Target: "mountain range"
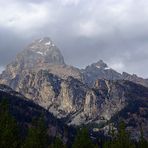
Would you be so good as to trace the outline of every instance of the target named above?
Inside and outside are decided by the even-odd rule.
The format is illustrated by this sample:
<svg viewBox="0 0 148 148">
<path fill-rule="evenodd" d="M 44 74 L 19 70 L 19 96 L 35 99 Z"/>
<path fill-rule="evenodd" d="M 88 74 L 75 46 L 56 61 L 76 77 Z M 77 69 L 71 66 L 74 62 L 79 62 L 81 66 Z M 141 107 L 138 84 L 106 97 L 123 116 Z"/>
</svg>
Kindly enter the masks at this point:
<svg viewBox="0 0 148 148">
<path fill-rule="evenodd" d="M 60 51 L 49 37 L 44 38 L 35 40 L 30 44 L 21 52 L 17 56 L 6 68 L 0 76 L 0 83 L 8 86 L 16 92 L 24 96 L 28 100 L 32 101 L 54 115 L 57 119 L 64 120 L 65 124 L 70 125 L 78 126 L 84 124 L 91 124 L 104 125 L 103 129 L 109 120 L 115 123 L 118 118 L 122 118 L 126 122 L 128 126 L 128 130 L 132 132 L 133 137 L 138 137 L 140 134 L 140 129 L 139 125 L 143 125 L 144 133 L 145 137 L 148 138 L 148 79 L 144 79 L 135 75 L 131 75 L 127 73 L 123 72 L 122 74 L 107 66 L 108 65 L 101 60 L 88 66 L 84 69 L 80 69 L 69 65 L 65 63 L 64 58 Z"/>
</svg>

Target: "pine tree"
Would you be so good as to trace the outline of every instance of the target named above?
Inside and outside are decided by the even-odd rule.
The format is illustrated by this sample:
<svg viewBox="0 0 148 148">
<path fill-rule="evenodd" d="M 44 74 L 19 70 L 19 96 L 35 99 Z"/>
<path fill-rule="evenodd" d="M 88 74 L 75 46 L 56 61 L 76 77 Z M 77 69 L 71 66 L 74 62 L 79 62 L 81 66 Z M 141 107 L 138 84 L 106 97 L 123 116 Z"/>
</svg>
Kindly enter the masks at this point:
<svg viewBox="0 0 148 148">
<path fill-rule="evenodd" d="M 39 118 L 38 120 L 34 120 L 32 123 L 31 127 L 29 128 L 28 135 L 24 143 L 23 148 L 47 148 L 48 146 L 48 138 L 47 129 L 45 125 L 45 123 L 43 119 L 44 118 Z"/>
<path fill-rule="evenodd" d="M 131 141 L 129 135 L 129 134 L 126 130 L 125 124 L 122 120 L 122 122 L 120 122 L 118 131 L 117 138 L 116 139 L 112 141 L 111 146 L 111 148 L 120 148 L 118 147 L 123 148 L 135 148 L 135 146 Z"/>
<path fill-rule="evenodd" d="M 54 141 L 50 147 L 53 148 L 66 148 L 66 144 L 65 146 L 62 141 L 59 137 L 56 137 Z"/>
<path fill-rule="evenodd" d="M 109 148 L 114 147 L 115 137 L 115 132 L 112 124 L 109 124 L 108 136 L 106 140 L 105 138 L 103 145 L 103 148 Z"/>
<path fill-rule="evenodd" d="M 19 135 L 19 131 L 16 120 L 13 118 L 9 112 L 9 105 L 6 99 L 4 99 L 0 104 L 0 148 L 15 148 L 19 147 L 19 141 L 18 139 Z"/>
<path fill-rule="evenodd" d="M 138 146 L 139 144 L 139 148 L 147 148 L 148 147 L 148 143 L 145 139 L 143 133 L 142 125 L 140 125 L 140 131 L 141 135 L 140 138 Z"/>
<path fill-rule="evenodd" d="M 122 122 L 120 122 L 117 135 L 116 136 L 114 130 L 110 128 L 109 134 L 111 137 L 111 139 L 106 140 L 103 145 L 103 148 L 135 148 L 135 144 L 133 143 L 132 142 L 130 138 L 129 134 L 126 130 L 125 124 L 122 120 Z"/>
<path fill-rule="evenodd" d="M 108 140 L 104 142 L 103 147 L 104 148 L 110 148 L 111 144 L 109 140 Z"/>
<path fill-rule="evenodd" d="M 92 142 L 90 138 L 89 139 L 89 134 L 87 129 L 86 128 L 82 128 L 78 133 L 74 142 L 72 146 L 72 148 L 92 148 L 96 147 Z"/>
</svg>

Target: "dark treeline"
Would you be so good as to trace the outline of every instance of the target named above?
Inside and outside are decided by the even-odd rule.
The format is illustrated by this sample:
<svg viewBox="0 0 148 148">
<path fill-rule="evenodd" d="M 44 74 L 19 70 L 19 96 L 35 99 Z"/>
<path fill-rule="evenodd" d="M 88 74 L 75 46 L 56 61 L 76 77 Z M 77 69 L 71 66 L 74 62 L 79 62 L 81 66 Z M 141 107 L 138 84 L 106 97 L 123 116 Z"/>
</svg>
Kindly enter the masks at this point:
<svg viewBox="0 0 148 148">
<path fill-rule="evenodd" d="M 148 147 L 148 143 L 144 138 L 142 128 L 141 126 L 141 136 L 139 142 L 135 142 L 130 139 L 129 135 L 125 129 L 125 125 L 122 121 L 119 125 L 118 131 L 119 132 L 115 133 L 114 129 L 110 128 L 109 130 L 108 137 L 102 139 L 102 137 L 96 141 L 92 141 L 89 135 L 87 128 L 81 128 L 77 133 L 74 140 L 70 146 L 68 145 L 67 147 L 66 143 L 63 143 L 60 137 L 53 137 L 55 138 L 49 136 L 49 132 L 44 120 L 44 118 L 41 114 L 41 117 L 37 119 L 33 119 L 31 124 L 28 127 L 27 132 L 24 137 L 21 131 L 22 130 L 17 122 L 14 117 L 10 114 L 9 110 L 9 106 L 7 100 L 3 100 L 0 104 L 0 148 L 65 148 L 69 147 L 76 148 L 146 148 Z"/>
</svg>

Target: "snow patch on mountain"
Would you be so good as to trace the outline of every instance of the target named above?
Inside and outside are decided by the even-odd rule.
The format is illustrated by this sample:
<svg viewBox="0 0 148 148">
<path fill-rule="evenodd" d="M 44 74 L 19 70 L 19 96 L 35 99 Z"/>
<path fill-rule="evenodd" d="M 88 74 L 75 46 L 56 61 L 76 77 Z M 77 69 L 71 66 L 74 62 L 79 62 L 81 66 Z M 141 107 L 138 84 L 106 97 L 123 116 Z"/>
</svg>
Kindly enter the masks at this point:
<svg viewBox="0 0 148 148">
<path fill-rule="evenodd" d="M 98 69 L 102 67 L 98 66 L 96 66 L 97 69 L 98 67 Z"/>
<path fill-rule="evenodd" d="M 37 52 L 35 52 L 41 55 L 44 55 L 44 53 L 39 51 Z"/>
<path fill-rule="evenodd" d="M 45 43 L 45 45 L 51 45 L 51 44 L 50 40 L 49 42 Z"/>
<path fill-rule="evenodd" d="M 106 67 L 103 69 L 107 70 L 112 69 L 110 67 Z"/>
</svg>

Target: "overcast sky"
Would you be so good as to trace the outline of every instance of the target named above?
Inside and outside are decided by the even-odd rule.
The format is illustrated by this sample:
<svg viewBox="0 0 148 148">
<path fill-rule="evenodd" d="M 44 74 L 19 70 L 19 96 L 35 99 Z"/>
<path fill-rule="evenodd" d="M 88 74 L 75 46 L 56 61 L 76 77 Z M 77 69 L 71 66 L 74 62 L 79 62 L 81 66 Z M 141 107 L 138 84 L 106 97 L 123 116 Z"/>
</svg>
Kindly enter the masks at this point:
<svg viewBox="0 0 148 148">
<path fill-rule="evenodd" d="M 24 47 L 34 39 L 46 36 L 49 36 L 59 48 L 64 55 L 66 63 L 79 67 L 83 67 L 87 65 L 102 59 L 111 67 L 120 72 L 125 71 L 131 73 L 135 73 L 148 79 L 148 0 L 0 0 L 0 70 L 8 63 L 13 60 L 17 53 L 21 51 Z"/>
</svg>

